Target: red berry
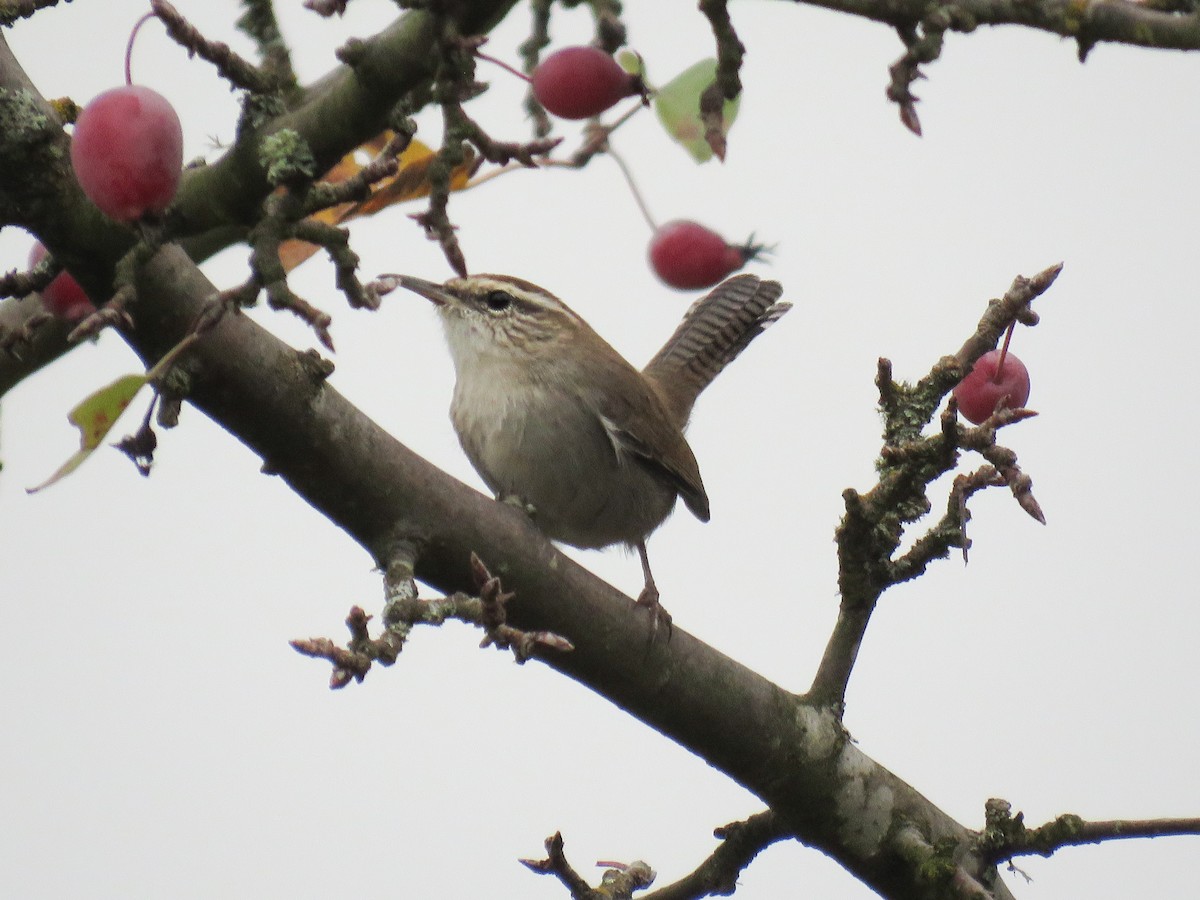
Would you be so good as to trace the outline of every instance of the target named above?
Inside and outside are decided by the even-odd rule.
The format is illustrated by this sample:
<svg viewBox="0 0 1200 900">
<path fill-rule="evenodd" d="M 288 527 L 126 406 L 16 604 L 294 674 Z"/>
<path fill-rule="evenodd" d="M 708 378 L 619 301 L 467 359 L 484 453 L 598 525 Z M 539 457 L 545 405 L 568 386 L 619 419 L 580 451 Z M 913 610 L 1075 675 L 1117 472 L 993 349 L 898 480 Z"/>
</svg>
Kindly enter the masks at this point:
<svg viewBox="0 0 1200 900">
<path fill-rule="evenodd" d="M 72 165 L 84 193 L 106 214 L 119 221 L 135 221 L 150 213 L 161 213 L 173 199 L 178 185 L 182 163 L 182 133 L 179 119 L 170 103 L 157 92 L 143 86 L 125 85 L 100 94 L 85 107 L 76 122 L 71 150 Z"/>
<path fill-rule="evenodd" d="M 77 321 L 95 311 L 95 307 L 78 283 L 73 277 L 64 271 L 54 278 L 42 291 L 40 295 L 43 306 L 47 311 L 57 317 L 70 321 Z M 34 245 L 29 254 L 29 268 L 35 267 L 47 254 L 46 248 L 39 242 Z"/>
<path fill-rule="evenodd" d="M 994 413 L 998 405 L 1014 409 L 1023 408 L 1028 400 L 1030 391 L 1030 376 L 1025 366 L 1011 351 L 1004 356 L 1002 372 L 996 373 L 1000 362 L 1001 350 L 992 350 L 979 357 L 971 372 L 952 390 L 964 417 L 978 425 Z"/>
<path fill-rule="evenodd" d="M 534 95 L 545 109 L 556 116 L 567 119 L 583 119 L 599 115 L 623 98 L 640 92 L 640 80 L 627 72 L 606 52 L 591 46 L 574 46 L 561 49 L 544 59 L 534 71 L 531 78 Z"/>
<path fill-rule="evenodd" d="M 714 285 L 758 254 L 762 247 L 751 242 L 743 246 L 729 245 L 719 234 L 693 221 L 680 220 L 666 223 L 653 234 L 649 249 L 651 266 L 660 279 L 669 286 L 684 290 L 700 289 Z"/>
</svg>

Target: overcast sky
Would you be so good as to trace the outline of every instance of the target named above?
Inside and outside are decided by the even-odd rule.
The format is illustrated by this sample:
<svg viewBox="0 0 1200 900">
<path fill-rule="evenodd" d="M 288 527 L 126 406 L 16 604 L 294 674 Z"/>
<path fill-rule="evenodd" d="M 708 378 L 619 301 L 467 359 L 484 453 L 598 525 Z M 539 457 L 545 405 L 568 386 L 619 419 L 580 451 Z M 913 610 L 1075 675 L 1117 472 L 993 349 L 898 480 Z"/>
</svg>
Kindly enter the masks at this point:
<svg viewBox="0 0 1200 900">
<path fill-rule="evenodd" d="M 697 218 L 737 241 L 752 233 L 778 246 L 772 262 L 750 270 L 782 281 L 794 308 L 700 399 L 689 433 L 713 507 L 707 526 L 680 510 L 649 542 L 657 581 L 676 623 L 792 691 L 806 689 L 837 611 L 834 532 L 845 487 L 869 488 L 880 440 L 873 382 L 877 357 L 890 357 L 898 377 L 916 378 L 966 339 L 986 304 L 1017 276 L 1065 261 L 1061 279 L 1036 305 L 1043 324 L 1017 333 L 1013 347 L 1031 369 L 1034 419 L 1007 432 L 1049 521 L 1038 526 L 1001 490 L 973 502 L 971 565 L 953 558 L 883 599 L 848 690 L 847 725 L 860 747 L 969 827 L 980 827 L 986 798 L 1005 797 L 1035 825 L 1068 811 L 1095 819 L 1200 815 L 1196 545 L 1196 284 L 1200 56 L 1099 46 L 1081 67 L 1071 43 L 1010 27 L 952 36 L 917 88 L 925 138 L 908 134 L 883 94 L 901 42 L 885 27 L 786 2 L 741 2 L 730 10 L 746 46 L 745 97 L 725 165 L 696 166 L 642 113 L 613 137 L 658 219 Z M 565 897 L 562 887 L 517 865 L 557 829 L 581 871 L 597 859 L 648 860 L 664 884 L 691 869 L 713 848 L 712 828 L 761 809 L 755 797 L 597 696 L 536 663 L 519 668 L 462 625 L 418 633 L 395 666 L 337 694 L 326 690 L 327 666 L 295 655 L 288 638 L 342 633 L 352 603 L 379 610 L 382 590 L 366 553 L 259 468 L 259 460 L 192 408 L 161 440 L 153 476 L 144 480 L 118 452 L 102 450 L 71 478 L 34 497 L 25 495 L 76 449 L 65 412 L 92 389 L 138 367 L 133 353 L 109 333 L 30 379 L 3 400 L 0 487 L 0 720 L 1 896 L 27 898 L 437 896 Z M 612 161 L 598 158 L 586 171 L 516 173 L 453 199 L 451 211 L 472 270 L 519 274 L 558 293 L 636 364 L 650 358 L 693 297 L 659 286 L 644 261 L 649 232 Z M 434 312 L 416 296 L 390 296 L 377 314 L 347 310 L 322 259 L 295 273 L 295 289 L 334 314 L 335 386 L 405 444 L 477 487 L 446 416 L 454 376 Z M 120 81 L 125 36 L 146 4 L 115 0 L 51 9 L 6 34 L 44 94 L 85 100 Z M 1107 844 L 1019 862 L 1032 881 L 1008 876 L 1019 898 L 1192 897 L 1197 838 Z M 139 36 L 133 76 L 171 98 L 184 121 L 186 156 L 214 159 L 234 134 L 236 97 L 152 23 Z M 660 82 L 711 52 L 711 37 L 693 2 L 628 2 L 630 40 Z M 766 851 L 742 876 L 739 898 L 862 898 L 869 892 L 817 852 L 789 844 Z M 440 280 L 450 271 L 406 214 L 413 206 L 354 225 L 364 275 L 394 270 Z M 342 22 L 324 22 L 290 2 L 279 5 L 304 80 L 324 74 L 345 37 L 373 33 L 396 9 L 383 0 L 358 0 Z M 497 138 L 524 137 L 518 80 L 481 67 L 495 88 L 471 108 Z M 236 3 L 176 1 L 207 34 L 250 52 L 233 27 Z M 629 594 L 641 588 L 637 557 L 614 550 L 571 554 Z M 488 51 L 515 62 L 528 14 L 521 8 L 494 35 Z M 244 280 L 246 249 L 234 247 L 204 267 L 221 287 Z M 302 326 L 260 310 L 254 317 L 299 348 L 315 345 Z M 11 228 L 0 234 L 3 267 L 22 266 L 32 238 Z M 555 44 L 586 41 L 590 23 L 582 12 L 555 18 Z M 147 399 L 140 397 L 118 432 L 134 431 Z M 421 138 L 436 144 L 438 121 L 423 115 Z"/>
</svg>

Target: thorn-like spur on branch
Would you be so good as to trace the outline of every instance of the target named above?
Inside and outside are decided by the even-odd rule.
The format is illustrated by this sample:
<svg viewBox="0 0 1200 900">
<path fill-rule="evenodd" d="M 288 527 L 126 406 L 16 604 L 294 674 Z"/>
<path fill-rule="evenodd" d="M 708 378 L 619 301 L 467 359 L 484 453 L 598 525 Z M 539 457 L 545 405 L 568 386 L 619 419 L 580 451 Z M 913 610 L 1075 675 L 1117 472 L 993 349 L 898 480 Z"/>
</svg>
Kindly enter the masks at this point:
<svg viewBox="0 0 1200 900">
<path fill-rule="evenodd" d="M 641 860 L 627 864 L 611 862 L 597 862 L 607 868 L 602 877 L 602 886 L 594 890 L 587 882 L 571 865 L 564 855 L 562 833 L 557 832 L 544 842 L 547 857 L 541 860 L 521 859 L 521 863 L 535 873 L 555 875 L 576 900 L 621 900 L 632 897 L 634 892 L 646 888 L 652 883 L 657 873 Z"/>
<path fill-rule="evenodd" d="M 503 591 L 499 577 L 493 577 L 478 556 L 472 553 L 470 559 L 471 571 L 479 594 L 480 618 L 478 622 L 486 632 L 480 648 L 492 646 L 502 650 L 511 649 L 517 662 L 522 664 L 532 657 L 539 646 L 564 652 L 574 649 L 573 645 L 564 637 L 545 631 L 525 632 L 508 625 L 506 619 L 506 605 L 516 594 Z"/>
<path fill-rule="evenodd" d="M 294 238 L 323 247 L 335 267 L 335 284 L 346 299 L 349 306 L 354 309 L 377 309 L 379 305 L 378 297 L 368 292 L 358 278 L 357 273 L 360 258 L 349 246 L 349 231 L 312 219 L 306 219 L 296 223 L 290 231 Z"/>
<path fill-rule="evenodd" d="M 92 338 L 108 327 L 121 327 L 132 328 L 134 324 L 127 308 L 135 303 L 137 298 L 137 279 L 142 268 L 157 251 L 161 245 L 162 235 L 152 226 L 143 226 L 142 237 L 117 263 L 114 274 L 114 286 L 116 290 L 110 300 L 80 322 L 68 335 L 68 342 L 75 343 Z"/>
<path fill-rule="evenodd" d="M 575 871 L 566 858 L 563 850 L 564 844 L 561 832 L 557 832 L 545 840 L 544 844 L 547 856 L 544 860 L 524 859 L 518 860 L 529 869 L 539 874 L 553 874 L 567 887 L 573 897 L 584 896 L 591 890 L 587 882 Z"/>
<path fill-rule="evenodd" d="M 717 69 L 714 83 L 703 92 L 699 102 L 701 118 L 705 128 L 705 139 L 715 156 L 723 162 L 727 149 L 723 111 L 725 101 L 734 99 L 739 96 L 742 90 L 739 74 L 746 48 L 737 36 L 727 10 L 726 0 L 701 0 L 699 8 L 709 21 L 716 41 L 717 57 Z"/>
<path fill-rule="evenodd" d="M 189 56 L 198 55 L 215 66 L 220 74 L 235 86 L 257 94 L 270 93 L 279 87 L 275 81 L 251 63 L 238 55 L 225 43 L 208 40 L 166 0 L 151 0 L 151 6 L 156 16 L 162 21 L 171 37 L 188 51 Z"/>
<path fill-rule="evenodd" d="M 514 161 L 527 168 L 537 168 L 540 164 L 537 157 L 544 157 L 562 142 L 562 137 L 542 138 L 527 142 L 507 142 L 494 140 L 472 120 L 468 119 L 469 125 L 465 130 L 471 143 L 479 152 L 483 159 L 499 165 L 505 165 Z"/>
<path fill-rule="evenodd" d="M 379 155 L 356 173 L 336 183 L 322 182 L 315 184 L 306 199 L 304 214 L 310 215 L 326 208 L 346 203 L 361 203 L 371 197 L 373 185 L 396 174 L 400 167 L 397 157 L 412 139 L 405 135 L 398 143 L 395 136 Z M 398 149 L 391 149 L 395 145 Z"/>
<path fill-rule="evenodd" d="M 1000 409 L 976 428 L 963 430 L 959 445 L 964 449 L 976 450 L 996 469 L 1003 483 L 1008 485 L 1019 505 L 1034 519 L 1044 525 L 1046 521 L 1043 511 L 1032 493 L 1032 479 L 1020 470 L 1015 452 L 995 443 L 996 429 L 1037 415 L 1035 411 L 1024 409 Z"/>
<path fill-rule="evenodd" d="M 987 801 L 985 808 L 986 827 L 979 839 L 980 852 L 993 864 L 1024 855 L 1039 855 L 1048 857 L 1061 848 L 1121 839 L 1200 834 L 1200 818 L 1168 818 L 1145 820 L 1123 820 L 1087 821 L 1074 814 L 1065 814 L 1042 826 L 1029 829 L 1024 823 L 1023 813 L 1012 814 L 1010 802 L 994 798 Z"/>
<path fill-rule="evenodd" d="M 134 323 L 126 308 L 135 295 L 134 288 L 130 285 L 125 285 L 117 291 L 109 301 L 81 321 L 69 334 L 67 339 L 69 343 L 79 343 L 92 338 L 108 327 L 121 327 L 132 328 Z"/>
<path fill-rule="evenodd" d="M 465 277 L 468 271 L 465 257 L 456 234 L 456 228 L 449 219 L 447 212 L 448 191 L 440 193 L 433 173 L 438 164 L 434 162 L 431 166 L 431 179 L 430 208 L 424 212 L 409 215 L 424 231 L 428 239 L 435 241 L 441 246 L 444 256 L 454 272 L 461 277 Z"/>
<path fill-rule="evenodd" d="M 334 346 L 329 329 L 333 318 L 294 293 L 288 285 L 287 272 L 281 260 L 280 249 L 282 242 L 293 235 L 301 214 L 299 200 L 288 191 L 271 195 L 264 204 L 264 216 L 249 234 L 248 241 L 252 247 L 250 266 L 254 283 L 266 291 L 269 305 L 274 310 L 290 310 L 309 326 L 323 346 L 334 353 Z"/>
<path fill-rule="evenodd" d="M 898 28 L 898 33 L 906 48 L 905 53 L 889 68 L 890 82 L 886 91 L 887 98 L 898 105 L 900 118 L 905 127 L 918 137 L 922 136 L 922 130 L 915 104 L 920 100 L 911 92 L 911 85 L 914 81 L 925 77 L 919 68 L 921 64 L 935 61 L 940 55 L 946 26 L 932 16 L 921 23 L 920 29 L 915 25 L 905 25 Z"/>
<path fill-rule="evenodd" d="M 694 871 L 683 878 L 643 896 L 640 900 L 684 900 L 712 896 L 730 896 L 735 892 L 739 875 L 762 850 L 774 843 L 791 837 L 792 833 L 773 811 L 767 810 L 742 821 L 730 823 L 714 830 L 714 836 L 723 842 Z"/>
<path fill-rule="evenodd" d="M 352 636 L 344 649 L 327 638 L 296 639 L 289 642 L 293 649 L 306 656 L 328 660 L 333 666 L 330 682 L 330 689 L 342 689 L 353 679 L 361 683 L 375 660 L 386 666 L 394 663 L 402 647 L 402 640 L 398 640 L 393 632 L 388 631 L 378 640 L 371 640 L 367 627 L 371 617 L 361 607 L 353 606 L 344 622 Z"/>
</svg>

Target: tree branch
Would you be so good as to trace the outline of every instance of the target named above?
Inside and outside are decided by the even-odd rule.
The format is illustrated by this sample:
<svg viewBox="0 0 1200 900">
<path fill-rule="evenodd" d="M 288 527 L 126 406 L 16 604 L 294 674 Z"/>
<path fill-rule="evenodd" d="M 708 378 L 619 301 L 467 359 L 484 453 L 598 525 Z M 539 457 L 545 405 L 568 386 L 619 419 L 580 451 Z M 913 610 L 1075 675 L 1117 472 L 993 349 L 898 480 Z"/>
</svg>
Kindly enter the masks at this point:
<svg viewBox="0 0 1200 900">
<path fill-rule="evenodd" d="M 829 710 L 782 689 L 676 627 L 670 640 L 650 643 L 651 623 L 644 609 L 566 558 L 521 513 L 470 490 L 400 444 L 336 393 L 309 354 L 298 353 L 234 310 L 225 314 L 175 363 L 190 391 L 186 399 L 261 456 L 265 470 L 284 478 L 296 493 L 365 548 L 377 565 L 385 567 L 399 544 L 416 552 L 416 577 L 448 594 L 472 589 L 471 554 L 475 552 L 505 574 L 506 587 L 518 594 L 506 611 L 509 623 L 522 630 L 552 632 L 573 642 L 575 650 L 543 660 L 697 754 L 760 797 L 802 841 L 833 856 L 869 886 L 888 896 L 945 896 L 945 886 L 930 884 L 919 854 L 902 859 L 891 845 L 899 822 L 917 823 L 931 848 L 952 846 L 979 880 L 1002 886 L 995 871 L 973 851 L 974 835 L 858 749 Z M 139 271 L 134 325 L 121 329 L 125 338 L 148 364 L 160 359 L 210 311 L 218 292 L 178 246 L 166 246 Z M 111 273 L 131 242 L 127 229 L 99 220 L 82 229 L 70 217 L 75 208 L 87 209 L 72 178 L 41 188 L 58 191 L 54 208 L 63 210 L 63 247 L 88 263 L 81 271 L 98 294 L 110 289 Z M 31 105 L 44 104 L 10 55 L 0 45 L 0 74 L 23 88 Z M 0 168 L 0 192 L 21 188 L 21 173 Z"/>
<path fill-rule="evenodd" d="M 1015 321 L 1036 325 L 1037 316 L 1028 306 L 1054 283 L 1063 265 L 1057 264 L 1028 279 L 1018 275 L 1002 299 L 991 301 L 974 332 L 955 355 L 942 358 L 915 386 L 895 382 L 890 361 L 880 358 L 876 378 L 884 420 L 884 443 L 878 463 L 879 481 L 865 494 L 849 488 L 843 494 L 846 512 L 836 532 L 841 600 L 838 617 L 809 691 L 811 697 L 840 711 L 861 643 L 878 600 L 889 587 L 919 575 L 933 559 L 945 557 L 952 546 L 965 546 L 966 499 L 975 491 L 992 485 L 1008 485 L 1024 510 L 1044 524 L 1044 517 L 1031 491 L 1032 480 L 1017 466 L 1016 453 L 995 443 L 998 429 L 1034 415 L 1030 410 L 1001 410 L 973 429 L 960 424 L 953 401 L 942 412 L 938 434 L 922 434 L 945 397 L 983 353 L 995 346 L 1001 334 Z M 903 556 L 895 557 L 906 529 L 932 510 L 926 491 L 931 482 L 957 466 L 960 448 L 977 451 L 992 465 L 954 483 L 946 514 L 925 532 Z"/>
<path fill-rule="evenodd" d="M 770 809 L 742 821 L 730 823 L 713 832 L 722 842 L 704 862 L 685 877 L 645 895 L 641 900 L 690 900 L 711 896 L 732 896 L 736 889 L 738 876 L 762 850 L 774 843 L 792 837 L 784 821 Z"/>
<path fill-rule="evenodd" d="M 859 878 L 887 896 L 934 896 L 919 867 L 888 850 L 897 822 L 918 822 L 931 847 L 954 846 L 976 878 L 998 885 L 995 870 L 983 865 L 974 852 L 972 834 L 849 742 L 834 714 L 784 690 L 675 627 L 670 641 L 649 642 L 650 620 L 635 603 L 563 556 L 521 513 L 469 489 L 408 450 L 352 406 L 292 350 L 245 316 L 228 313 L 176 364 L 187 371 L 193 403 L 264 459 L 264 465 L 360 544 L 384 567 L 399 542 L 417 548 L 416 576 L 448 594 L 473 588 L 470 559 L 473 550 L 505 574 L 506 587 L 518 594 L 507 610 L 509 623 L 523 630 L 554 632 L 573 642 L 575 650 L 540 660 L 584 684 L 701 757 L 762 798 L 801 840 L 835 857 Z M 136 328 L 125 336 L 146 361 L 157 359 L 186 333 L 216 291 L 179 248 L 166 247 L 143 269 Z"/>
<path fill-rule="evenodd" d="M 938 6 L 949 16 L 948 30 L 967 33 L 982 25 L 1020 25 L 1076 39 L 1082 58 L 1095 43 L 1108 42 L 1167 49 L 1200 50 L 1200 13 L 1163 12 L 1124 0 L 1095 0 L 1083 5 L 1070 0 L 955 0 Z M 790 0 L 879 21 L 895 27 L 916 25 L 929 10 L 929 4 L 921 0 Z"/>
<path fill-rule="evenodd" d="M 1142 820 L 1087 821 L 1074 814 L 1065 814 L 1042 826 L 1029 828 L 1024 825 L 1023 813 L 1011 814 L 1011 804 L 1004 800 L 993 798 L 986 803 L 986 828 L 981 838 L 981 846 L 988 858 L 998 863 L 1023 855 L 1040 855 L 1048 858 L 1060 848 L 1114 840 L 1200 834 L 1200 818 L 1169 818 Z"/>
</svg>

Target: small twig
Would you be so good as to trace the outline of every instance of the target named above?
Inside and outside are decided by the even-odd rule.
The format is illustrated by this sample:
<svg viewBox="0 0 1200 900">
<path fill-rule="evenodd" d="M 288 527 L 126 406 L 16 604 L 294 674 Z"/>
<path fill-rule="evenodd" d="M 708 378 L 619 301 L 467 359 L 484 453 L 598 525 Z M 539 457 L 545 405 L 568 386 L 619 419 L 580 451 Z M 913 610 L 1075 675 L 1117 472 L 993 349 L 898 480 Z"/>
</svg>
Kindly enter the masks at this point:
<svg viewBox="0 0 1200 900">
<path fill-rule="evenodd" d="M 976 329 L 955 355 L 960 371 L 956 373 L 946 373 L 951 388 L 971 368 L 981 355 L 995 348 L 1000 338 L 1014 320 L 1026 325 L 1035 325 L 1038 320 L 1037 314 L 1030 308 L 1030 304 L 1053 284 L 1063 269 L 1063 262 L 1047 268 L 1030 278 L 1018 276 L 1001 299 L 992 301 Z"/>
<path fill-rule="evenodd" d="M 293 86 L 298 83 L 292 62 L 290 50 L 279 27 L 275 12 L 273 0 L 243 0 L 244 13 L 236 21 L 237 28 L 252 39 L 257 46 L 262 60 L 261 73 L 272 83 L 279 86 Z"/>
<path fill-rule="evenodd" d="M 426 237 L 439 243 L 450 266 L 460 277 L 467 274 L 466 260 L 447 212 L 453 171 L 464 161 L 466 136 L 456 129 L 456 109 L 465 118 L 460 107 L 465 98 L 482 87 L 474 83 L 474 57 L 462 42 L 450 17 L 443 14 L 437 17 L 435 27 L 438 33 L 438 62 L 434 77 L 433 98 L 442 108 L 443 126 L 442 145 L 429 167 L 429 205 L 427 211 L 411 216 L 425 231 Z"/>
<path fill-rule="evenodd" d="M 997 863 L 1022 855 L 1039 855 L 1048 857 L 1061 848 L 1121 839 L 1190 835 L 1200 835 L 1200 818 L 1167 818 L 1143 820 L 1120 820 L 1088 821 L 1074 814 L 1064 814 L 1041 826 L 1030 828 L 1025 825 L 1023 813 L 1012 814 L 1010 802 L 994 798 L 987 801 L 985 808 L 986 827 L 979 840 L 980 849 L 989 861 Z"/>
<path fill-rule="evenodd" d="M 108 327 L 120 327 L 131 328 L 135 325 L 126 307 L 137 296 L 133 285 L 123 285 L 109 301 L 87 316 L 67 335 L 68 343 L 78 343 L 92 338 Z"/>
<path fill-rule="evenodd" d="M 235 86 L 257 94 L 273 93 L 279 86 L 275 79 L 267 75 L 257 67 L 234 52 L 227 44 L 208 40 L 192 25 L 166 0 L 151 0 L 151 6 L 156 16 L 162 21 L 171 37 L 188 51 L 189 57 L 197 55 L 214 65 L 222 76 Z"/>
<path fill-rule="evenodd" d="M 714 834 L 721 842 L 709 857 L 684 878 L 644 895 L 640 900 L 690 900 L 701 897 L 734 895 L 739 875 L 756 857 L 760 852 L 772 844 L 791 837 L 791 832 L 773 811 L 767 810 L 756 814 L 743 821 L 733 822 L 714 830 Z"/>
<path fill-rule="evenodd" d="M 494 646 L 498 649 L 511 649 L 516 662 L 522 664 L 532 657 L 539 648 L 548 648 L 563 652 L 575 649 L 570 641 L 559 635 L 546 631 L 525 632 L 508 625 L 506 619 L 506 605 L 516 594 L 503 591 L 499 578 L 493 576 L 476 554 L 472 553 L 470 559 L 471 570 L 479 594 L 480 612 L 480 624 L 486 633 L 480 647 Z"/>
<path fill-rule="evenodd" d="M 396 660 L 415 625 L 440 625 L 449 618 L 484 628 L 485 636 L 480 646 L 512 651 L 516 663 L 523 663 L 542 650 L 568 652 L 574 649 L 570 641 L 549 631 L 525 632 L 506 624 L 505 606 L 515 595 L 502 589 L 500 579 L 493 576 L 474 553 L 469 562 L 479 596 L 473 597 L 460 593 L 424 601 L 417 596 L 413 572 L 416 550 L 403 542 L 391 556 L 385 575 L 384 631 L 378 639 L 370 639 L 367 627 L 370 617 L 359 607 L 353 607 L 346 621 L 352 636 L 346 647 L 340 647 L 328 637 L 291 640 L 292 647 L 304 655 L 329 660 L 334 666 L 330 686 L 335 689 L 346 686 L 351 680 L 362 681 L 375 661 L 390 667 Z"/>
<path fill-rule="evenodd" d="M 565 857 L 563 839 L 560 831 L 545 839 L 544 846 L 548 856 L 543 860 L 520 859 L 521 863 L 531 870 L 539 874 L 554 874 L 567 888 L 573 897 L 585 895 L 591 891 L 589 884 L 573 868 Z"/>
<path fill-rule="evenodd" d="M 626 29 L 620 17 L 621 7 L 619 0 L 588 0 L 593 12 L 595 40 L 596 45 L 610 54 L 614 54 L 620 47 L 626 43 Z"/>
<path fill-rule="evenodd" d="M 536 168 L 539 164 L 537 157 L 545 156 L 561 143 L 562 138 L 540 138 L 526 143 L 498 141 L 492 138 L 472 119 L 465 112 L 459 104 L 452 104 L 446 108 L 450 128 L 473 145 L 484 159 L 495 164 L 505 165 L 515 160 L 525 167 Z"/>
<path fill-rule="evenodd" d="M 726 0 L 700 0 L 699 8 L 709 21 L 717 44 L 717 69 L 714 82 L 702 94 L 699 101 L 701 120 L 705 127 L 705 139 L 718 160 L 725 161 L 726 143 L 723 111 L 725 102 L 739 96 L 742 90 L 739 74 L 746 48 L 738 38 L 728 13 Z"/>
<path fill-rule="evenodd" d="M 339 647 L 329 638 L 296 639 L 289 642 L 293 649 L 306 656 L 328 660 L 333 666 L 330 682 L 330 689 L 344 688 L 352 679 L 361 683 L 375 660 L 387 665 L 393 661 L 400 648 L 393 648 L 391 639 L 376 643 L 370 639 L 367 628 L 370 617 L 361 607 L 353 606 L 344 623 L 352 635 L 346 648 Z"/>
<path fill-rule="evenodd" d="M 285 309 L 291 311 L 308 324 L 322 344 L 333 353 L 334 347 L 329 328 L 333 320 L 329 314 L 317 308 L 293 292 L 288 285 L 286 272 L 279 256 L 280 243 L 293 233 L 300 205 L 290 192 L 270 195 L 265 204 L 265 215 L 253 229 L 248 237 L 252 250 L 250 261 L 252 276 L 256 284 L 266 291 L 269 305 L 276 310 Z"/>
<path fill-rule="evenodd" d="M 530 10 L 532 19 L 529 37 L 518 48 L 525 73 L 530 76 L 538 65 L 541 50 L 550 44 L 549 23 L 552 0 L 530 0 Z M 552 129 L 552 124 L 548 115 L 530 89 L 526 93 L 524 104 L 526 111 L 533 122 L 533 134 L 539 138 L 546 137 Z"/>
<path fill-rule="evenodd" d="M 0 26 L 9 26 L 21 19 L 31 17 L 39 10 L 57 5 L 61 0 L 8 0 L 0 11 Z"/>
<path fill-rule="evenodd" d="M 916 110 L 916 103 L 920 100 L 911 91 L 911 84 L 916 80 L 925 77 L 920 69 L 921 65 L 933 62 L 938 59 L 942 51 L 945 32 L 959 23 L 957 19 L 966 19 L 965 14 L 957 17 L 949 7 L 936 6 L 918 23 L 899 26 L 896 31 L 906 48 L 905 53 L 889 68 L 890 80 L 886 93 L 888 99 L 898 104 L 901 122 L 919 138 L 922 134 L 921 125 Z"/>
<path fill-rule="evenodd" d="M 569 891 L 574 900 L 618 900 L 631 897 L 634 891 L 648 887 L 656 877 L 656 873 L 645 862 L 637 861 L 627 864 L 608 861 L 601 861 L 596 864 L 607 868 L 602 877 L 602 887 L 593 889 L 571 865 L 564 855 L 562 833 L 557 832 L 543 842 L 548 856 L 543 860 L 521 859 L 521 863 L 535 873 L 555 875 Z"/>
</svg>

